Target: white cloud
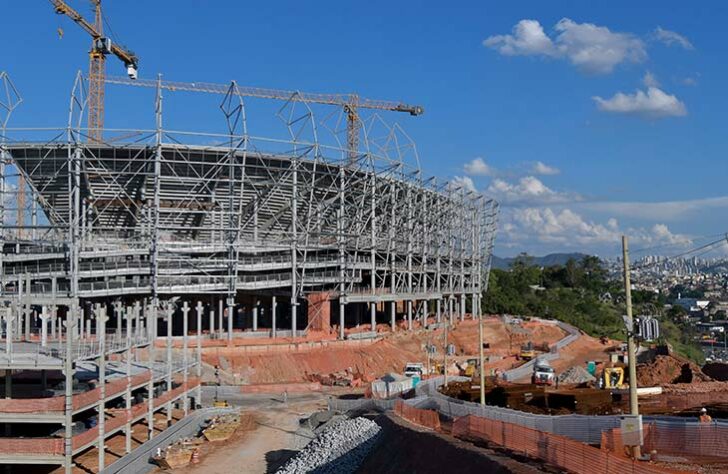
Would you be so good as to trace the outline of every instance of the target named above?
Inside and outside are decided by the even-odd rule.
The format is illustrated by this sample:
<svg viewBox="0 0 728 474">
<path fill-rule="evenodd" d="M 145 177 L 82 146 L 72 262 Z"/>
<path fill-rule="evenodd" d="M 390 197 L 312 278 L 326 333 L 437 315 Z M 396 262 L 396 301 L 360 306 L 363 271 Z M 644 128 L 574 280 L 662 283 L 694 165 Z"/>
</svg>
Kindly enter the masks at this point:
<svg viewBox="0 0 728 474">
<path fill-rule="evenodd" d="M 644 42 L 632 34 L 613 32 L 607 28 L 589 23 L 577 23 L 565 17 L 557 23 L 554 28 L 557 34 L 553 40 L 547 36 L 539 22 L 535 20 L 521 20 L 513 29 L 512 34 L 491 36 L 483 42 L 485 46 L 496 50 L 504 55 L 538 55 L 566 59 L 583 72 L 594 74 L 604 74 L 612 72 L 617 65 L 624 62 L 643 62 L 647 57 Z"/>
<path fill-rule="evenodd" d="M 558 192 L 551 189 L 544 184 L 537 178 L 532 176 L 521 177 L 517 183 L 510 183 L 502 179 L 495 179 L 486 190 L 486 194 L 494 197 L 503 204 L 508 205 L 531 204 L 529 205 L 542 204 L 551 204 L 572 202 L 580 200 L 580 196 L 572 194 Z"/>
<path fill-rule="evenodd" d="M 464 176 L 455 176 L 449 183 L 449 188 L 454 190 L 460 188 L 464 189 L 467 191 L 477 192 L 473 181 L 470 177 Z"/>
<path fill-rule="evenodd" d="M 482 158 L 478 157 L 469 162 L 464 165 L 464 171 L 467 175 L 476 176 L 492 176 L 494 173 L 494 171 Z"/>
<path fill-rule="evenodd" d="M 650 87 L 659 88 L 660 84 L 656 77 L 649 71 L 647 71 L 644 76 L 643 79 L 643 83 L 646 87 Z"/>
<path fill-rule="evenodd" d="M 588 246 L 618 246 L 623 233 L 629 235 L 631 242 L 643 245 L 648 244 L 687 244 L 691 242 L 689 237 L 674 233 L 664 224 L 656 224 L 651 227 L 621 228 L 616 218 L 609 218 L 604 224 L 585 218 L 577 212 L 567 208 L 559 209 L 526 207 L 528 208 L 512 208 L 505 211 L 502 220 L 501 230 L 509 242 L 518 243 L 556 244 L 557 248 L 574 248 L 589 251 Z"/>
<path fill-rule="evenodd" d="M 674 221 L 688 217 L 702 211 L 724 210 L 728 209 L 728 196 L 680 201 L 650 202 L 587 202 L 578 204 L 581 208 L 588 210 L 607 213 L 637 219 L 644 219 L 666 221 Z"/>
<path fill-rule="evenodd" d="M 487 47 L 495 49 L 502 54 L 510 56 L 521 55 L 541 55 L 556 56 L 557 52 L 552 41 L 545 33 L 540 23 L 536 20 L 525 19 L 520 21 L 513 27 L 511 35 L 498 35 L 492 36 L 484 40 L 483 44 Z"/>
<path fill-rule="evenodd" d="M 655 40 L 659 41 L 668 46 L 678 45 L 684 49 L 693 51 L 694 47 L 690 41 L 684 36 L 676 32 L 664 29 L 658 26 L 653 32 L 652 36 Z"/>
<path fill-rule="evenodd" d="M 631 114 L 654 119 L 668 117 L 674 117 L 685 116 L 687 112 L 685 105 L 676 96 L 668 94 L 656 87 L 648 87 L 646 93 L 641 90 L 636 90 L 634 94 L 627 94 L 620 92 L 616 93 L 612 98 L 607 99 L 597 96 L 593 97 L 599 109 L 606 112 L 614 113 Z"/>
<path fill-rule="evenodd" d="M 547 165 L 540 161 L 536 161 L 531 168 L 531 172 L 538 175 L 555 175 L 560 173 L 560 170 L 558 168 Z"/>
</svg>

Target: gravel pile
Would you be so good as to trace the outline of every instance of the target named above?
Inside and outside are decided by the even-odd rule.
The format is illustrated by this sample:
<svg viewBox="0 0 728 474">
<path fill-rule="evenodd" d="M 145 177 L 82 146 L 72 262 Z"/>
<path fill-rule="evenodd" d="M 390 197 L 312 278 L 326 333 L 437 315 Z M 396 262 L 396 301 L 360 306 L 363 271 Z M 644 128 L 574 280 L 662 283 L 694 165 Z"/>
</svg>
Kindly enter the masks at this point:
<svg viewBox="0 0 728 474">
<path fill-rule="evenodd" d="M 577 384 L 594 381 L 595 377 L 590 374 L 587 370 L 580 366 L 573 366 L 562 373 L 558 377 L 559 383 L 568 384 Z"/>
<path fill-rule="evenodd" d="M 352 473 L 357 469 L 372 447 L 381 429 L 376 423 L 365 418 L 359 418 L 343 420 L 327 427 L 303 449 L 276 472 L 282 474 L 317 473 L 317 474 Z"/>
</svg>

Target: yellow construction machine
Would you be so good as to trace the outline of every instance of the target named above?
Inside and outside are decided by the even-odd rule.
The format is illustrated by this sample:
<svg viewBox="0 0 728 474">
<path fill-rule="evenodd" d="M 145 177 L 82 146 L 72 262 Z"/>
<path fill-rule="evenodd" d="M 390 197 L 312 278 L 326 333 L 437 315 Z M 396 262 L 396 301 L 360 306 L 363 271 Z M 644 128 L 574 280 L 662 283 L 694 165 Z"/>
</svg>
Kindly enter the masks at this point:
<svg viewBox="0 0 728 474">
<path fill-rule="evenodd" d="M 624 368 L 620 367 L 605 367 L 603 370 L 601 384 L 604 389 L 620 389 L 624 387 Z"/>
<path fill-rule="evenodd" d="M 526 361 L 529 361 L 535 358 L 536 352 L 533 346 L 532 342 L 529 341 L 528 343 L 521 346 L 521 350 L 519 354 L 519 359 Z"/>
</svg>

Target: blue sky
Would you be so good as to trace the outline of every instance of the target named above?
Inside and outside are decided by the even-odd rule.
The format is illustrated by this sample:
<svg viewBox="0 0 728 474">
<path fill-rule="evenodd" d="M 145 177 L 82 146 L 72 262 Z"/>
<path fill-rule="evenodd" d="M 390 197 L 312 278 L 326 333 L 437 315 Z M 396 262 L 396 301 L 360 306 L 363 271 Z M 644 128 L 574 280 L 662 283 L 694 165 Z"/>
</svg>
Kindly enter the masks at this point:
<svg viewBox="0 0 728 474">
<path fill-rule="evenodd" d="M 503 208 L 496 252 L 501 255 L 581 250 L 608 256 L 617 253 L 621 233 L 629 233 L 636 246 L 689 245 L 702 237 L 727 231 L 728 201 L 724 110 L 728 102 L 723 26 L 728 15 L 728 3 L 535 1 L 509 2 L 361 2 L 109 1 L 105 9 L 114 34 L 141 57 L 140 77 L 152 78 L 161 72 L 169 80 L 219 82 L 237 80 L 240 84 L 318 92 L 357 92 L 366 97 L 395 99 L 423 105 L 427 111 L 422 117 L 392 116 L 416 142 L 424 174 L 457 180 L 500 199 Z M 87 68 L 88 37 L 67 19 L 56 15 L 48 2 L 0 1 L 0 10 L 6 19 L 0 34 L 0 70 L 8 71 L 25 98 L 10 126 L 64 126 L 74 72 Z M 185 97 L 165 103 L 173 129 L 224 131 L 215 97 Z M 151 127 L 151 91 L 122 91 L 109 89 L 107 127 Z M 110 57 L 107 68 L 110 74 L 123 74 L 121 63 Z M 90 17 L 89 2 L 76 0 L 70 4 Z"/>
</svg>

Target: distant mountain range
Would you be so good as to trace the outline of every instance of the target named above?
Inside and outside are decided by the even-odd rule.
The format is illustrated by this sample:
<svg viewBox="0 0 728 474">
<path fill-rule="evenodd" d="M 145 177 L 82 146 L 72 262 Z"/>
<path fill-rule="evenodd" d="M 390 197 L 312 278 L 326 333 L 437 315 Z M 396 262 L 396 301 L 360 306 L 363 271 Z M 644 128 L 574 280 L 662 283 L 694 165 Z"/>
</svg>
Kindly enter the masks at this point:
<svg viewBox="0 0 728 474">
<path fill-rule="evenodd" d="M 533 265 L 547 267 L 557 265 L 564 265 L 571 259 L 578 261 L 589 255 L 581 253 L 554 253 L 539 257 L 530 256 L 532 260 Z M 517 257 L 503 258 L 493 255 L 492 262 L 492 268 L 497 269 L 505 270 L 509 269 L 512 264 L 516 259 Z"/>
</svg>

